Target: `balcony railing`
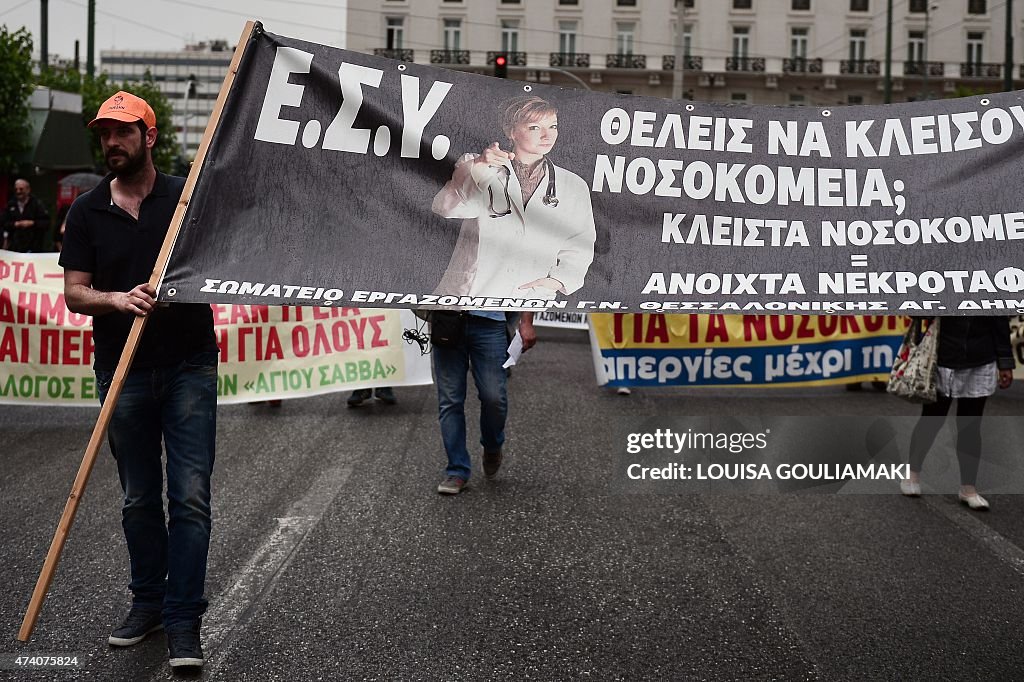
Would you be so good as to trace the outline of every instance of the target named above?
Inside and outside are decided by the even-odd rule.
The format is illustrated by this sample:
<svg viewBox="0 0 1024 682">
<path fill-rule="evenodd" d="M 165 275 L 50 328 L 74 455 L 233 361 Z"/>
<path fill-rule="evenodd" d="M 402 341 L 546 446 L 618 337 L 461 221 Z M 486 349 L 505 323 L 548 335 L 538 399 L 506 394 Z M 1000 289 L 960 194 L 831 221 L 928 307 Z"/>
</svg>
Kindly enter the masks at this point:
<svg viewBox="0 0 1024 682">
<path fill-rule="evenodd" d="M 414 62 L 414 49 L 388 48 L 374 48 L 373 55 L 398 60 L 408 62 Z"/>
<path fill-rule="evenodd" d="M 565 67 L 590 68 L 590 53 L 572 53 L 554 52 L 550 54 L 550 66 L 555 67 Z"/>
<path fill-rule="evenodd" d="M 466 65 L 470 64 L 470 50 L 430 50 L 430 64 L 445 64 Z"/>
<path fill-rule="evenodd" d="M 944 76 L 945 66 L 943 62 L 923 61 L 906 61 L 904 64 L 904 76 L 923 76 L 927 73 L 928 76 Z"/>
<path fill-rule="evenodd" d="M 512 66 L 523 67 L 527 65 L 527 52 L 501 52 L 491 51 L 487 53 L 487 65 L 494 65 L 496 56 L 503 54 L 507 56 L 508 61 L 508 65 Z"/>
<path fill-rule="evenodd" d="M 840 74 L 877 75 L 880 73 L 880 64 L 879 60 L 841 60 L 840 65 Z"/>
<path fill-rule="evenodd" d="M 683 58 L 683 66 L 685 70 L 690 70 L 699 71 L 703 69 L 703 60 L 702 56 L 697 56 L 691 55 Z M 662 70 L 674 70 L 675 66 L 675 55 L 664 55 L 662 58 Z"/>
<path fill-rule="evenodd" d="M 1002 77 L 1003 63 L 964 62 L 960 64 L 960 76 L 964 78 L 998 79 Z M 945 77 L 945 62 L 912 60 L 904 62 L 903 76 L 918 76 Z M 782 59 L 782 73 L 798 73 L 823 74 L 823 60 L 819 58 L 798 58 Z M 880 76 L 881 66 L 880 60 L 840 60 L 840 74 Z M 591 68 L 590 53 L 566 53 L 552 52 L 550 56 L 550 67 Z M 471 55 L 469 50 L 430 50 L 430 64 L 471 65 Z M 733 72 L 754 72 L 761 73 L 766 71 L 766 59 L 757 57 L 731 57 L 726 59 L 726 70 Z M 647 55 L 632 55 L 606 54 L 606 68 L 637 69 L 647 69 Z M 373 48 L 373 55 L 412 63 L 415 59 L 415 50 L 403 48 Z M 486 63 L 493 66 L 496 55 L 507 54 L 510 66 L 527 67 L 527 53 L 522 51 L 510 52 L 486 52 Z M 703 56 L 691 55 L 684 58 L 684 69 L 691 71 L 703 71 Z M 662 55 L 661 69 L 665 71 L 675 70 L 675 55 Z M 1018 79 L 1024 79 L 1024 63 L 1018 66 Z"/>
<path fill-rule="evenodd" d="M 730 57 L 726 59 L 726 71 L 743 72 L 765 72 L 765 59 L 757 57 Z"/>
<path fill-rule="evenodd" d="M 981 78 L 990 78 L 997 79 L 1001 77 L 1002 71 L 1002 64 L 994 63 L 969 62 L 960 64 L 960 73 L 962 77 Z"/>
<path fill-rule="evenodd" d="M 823 61 L 821 58 L 811 59 L 800 57 L 795 57 L 791 58 L 787 58 L 783 60 L 783 73 L 811 73 L 818 74 L 822 73 L 823 65 Z"/>
<path fill-rule="evenodd" d="M 606 54 L 606 68 L 636 69 L 646 69 L 647 60 L 645 55 L 623 54 Z"/>
</svg>

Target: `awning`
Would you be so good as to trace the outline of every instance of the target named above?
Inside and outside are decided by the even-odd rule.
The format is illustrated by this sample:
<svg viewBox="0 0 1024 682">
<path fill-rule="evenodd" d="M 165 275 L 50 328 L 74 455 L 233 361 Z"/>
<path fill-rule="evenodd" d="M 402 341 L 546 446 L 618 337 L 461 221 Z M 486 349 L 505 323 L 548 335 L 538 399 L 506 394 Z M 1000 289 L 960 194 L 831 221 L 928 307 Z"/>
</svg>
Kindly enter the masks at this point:
<svg viewBox="0 0 1024 682">
<path fill-rule="evenodd" d="M 22 158 L 24 162 L 42 170 L 69 171 L 91 169 L 95 166 L 91 150 L 89 134 L 80 113 L 50 109 L 31 109 L 30 118 L 32 126 L 31 151 Z"/>
</svg>

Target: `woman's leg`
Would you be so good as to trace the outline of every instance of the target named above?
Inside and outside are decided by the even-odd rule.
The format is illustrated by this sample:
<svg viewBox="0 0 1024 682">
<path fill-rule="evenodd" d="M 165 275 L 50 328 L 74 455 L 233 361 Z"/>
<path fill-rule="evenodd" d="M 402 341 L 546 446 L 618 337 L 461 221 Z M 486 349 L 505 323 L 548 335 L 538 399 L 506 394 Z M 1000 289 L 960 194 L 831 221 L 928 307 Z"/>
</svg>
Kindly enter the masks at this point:
<svg viewBox="0 0 1024 682">
<path fill-rule="evenodd" d="M 922 413 L 913 431 L 910 446 L 909 458 L 910 470 L 910 481 L 919 482 L 919 476 L 925 457 L 930 449 L 943 423 L 952 403 L 952 398 L 939 394 L 935 403 L 922 405 Z"/>
<path fill-rule="evenodd" d="M 956 424 L 957 428 L 957 452 L 961 478 L 961 492 L 966 495 L 976 494 L 975 484 L 980 461 L 981 449 L 981 423 L 986 397 L 977 398 L 961 398 L 957 400 Z"/>
</svg>

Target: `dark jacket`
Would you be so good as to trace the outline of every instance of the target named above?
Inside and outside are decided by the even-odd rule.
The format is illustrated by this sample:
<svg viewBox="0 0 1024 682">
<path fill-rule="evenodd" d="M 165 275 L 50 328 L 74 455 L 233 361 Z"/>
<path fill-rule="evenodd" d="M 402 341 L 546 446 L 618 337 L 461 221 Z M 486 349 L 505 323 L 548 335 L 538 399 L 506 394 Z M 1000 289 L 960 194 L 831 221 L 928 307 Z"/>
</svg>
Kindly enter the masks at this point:
<svg viewBox="0 0 1024 682">
<path fill-rule="evenodd" d="M 4 217 L 3 227 L 9 239 L 8 249 L 17 252 L 34 252 L 44 248 L 42 240 L 50 225 L 50 217 L 43 203 L 34 196 L 30 195 L 23 212 L 19 209 L 16 197 L 10 199 Z M 15 221 L 30 219 L 34 221 L 34 226 L 30 228 L 18 229 L 14 227 Z"/>
<path fill-rule="evenodd" d="M 949 316 L 941 318 L 939 336 L 937 364 L 942 367 L 961 369 L 977 367 L 996 362 L 999 369 L 1013 369 L 1015 365 L 1010 339 L 1009 318 L 1004 316 Z"/>
</svg>

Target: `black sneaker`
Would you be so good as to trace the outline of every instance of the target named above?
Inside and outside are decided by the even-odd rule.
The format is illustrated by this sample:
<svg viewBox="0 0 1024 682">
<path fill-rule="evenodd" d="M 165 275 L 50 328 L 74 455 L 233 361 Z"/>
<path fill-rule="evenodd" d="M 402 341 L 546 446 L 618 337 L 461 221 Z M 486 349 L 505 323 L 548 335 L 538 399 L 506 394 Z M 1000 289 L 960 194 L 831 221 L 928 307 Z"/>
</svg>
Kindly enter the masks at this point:
<svg viewBox="0 0 1024 682">
<path fill-rule="evenodd" d="M 138 607 L 133 605 L 123 623 L 114 630 L 108 638 L 108 643 L 113 646 L 118 646 L 122 647 L 131 646 L 140 642 L 149 634 L 163 628 L 161 613 L 160 609 L 144 608 Z"/>
<path fill-rule="evenodd" d="M 500 449 L 496 452 L 484 452 L 482 460 L 484 473 L 488 477 L 492 477 L 497 474 L 502 462 L 502 453 Z"/>
<path fill-rule="evenodd" d="M 171 629 L 166 632 L 169 655 L 169 664 L 172 668 L 183 667 L 202 667 L 205 661 L 200 640 L 200 623 L 198 622 L 193 625 L 188 625 Z"/>
<path fill-rule="evenodd" d="M 387 405 L 394 405 L 398 402 L 392 388 L 388 387 L 381 387 L 374 390 L 374 397 Z"/>
<path fill-rule="evenodd" d="M 361 405 L 364 401 L 369 400 L 372 396 L 372 389 L 358 389 L 353 391 L 347 400 L 347 405 L 350 407 L 356 407 Z"/>
</svg>

